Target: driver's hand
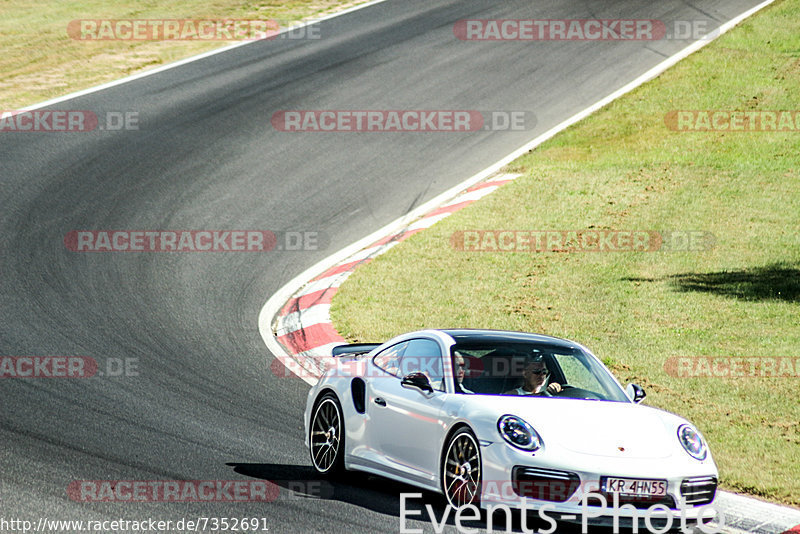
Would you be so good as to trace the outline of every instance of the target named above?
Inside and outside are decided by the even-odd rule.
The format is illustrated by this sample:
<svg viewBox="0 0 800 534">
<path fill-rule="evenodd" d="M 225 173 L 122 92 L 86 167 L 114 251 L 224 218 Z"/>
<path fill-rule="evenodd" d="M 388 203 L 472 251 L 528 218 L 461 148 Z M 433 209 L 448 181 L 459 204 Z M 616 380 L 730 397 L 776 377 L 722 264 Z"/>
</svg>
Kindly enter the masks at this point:
<svg viewBox="0 0 800 534">
<path fill-rule="evenodd" d="M 562 390 L 561 385 L 558 383 L 553 382 L 555 383 L 550 383 L 547 387 L 547 392 L 551 394 L 555 394 L 561 392 Z"/>
</svg>

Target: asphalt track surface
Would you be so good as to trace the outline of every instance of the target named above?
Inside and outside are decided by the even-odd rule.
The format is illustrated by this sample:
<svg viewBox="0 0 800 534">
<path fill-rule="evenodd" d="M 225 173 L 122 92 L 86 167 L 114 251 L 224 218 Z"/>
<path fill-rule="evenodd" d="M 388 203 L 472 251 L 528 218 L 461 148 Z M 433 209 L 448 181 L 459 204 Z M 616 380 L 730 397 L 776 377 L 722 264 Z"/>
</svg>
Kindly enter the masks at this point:
<svg viewBox="0 0 800 534">
<path fill-rule="evenodd" d="M 88 356 L 100 363 L 132 361 L 139 375 L 0 380 L 0 507 L 3 519 L 190 519 L 200 517 L 263 517 L 270 532 L 399 532 L 399 493 L 417 490 L 378 478 L 356 476 L 333 485 L 315 478 L 303 442 L 301 416 L 308 387 L 300 379 L 277 377 L 270 372 L 271 357 L 258 334 L 257 316 L 266 298 L 299 272 L 493 163 L 517 147 L 619 87 L 688 44 L 685 40 L 609 42 L 464 42 L 454 38 L 453 23 L 464 18 L 617 18 L 709 21 L 709 30 L 755 5 L 756 1 L 564 1 L 391 0 L 320 23 L 320 40 L 276 40 L 252 44 L 55 105 L 49 109 L 139 112 L 139 130 L 78 133 L 0 133 L 0 230 L 1 256 L 0 356 Z M 527 130 L 456 133 L 282 133 L 270 127 L 272 113 L 286 109 L 464 109 L 533 112 L 537 123 Z M 320 232 L 320 248 L 308 251 L 277 250 L 267 253 L 78 253 L 67 250 L 62 239 L 71 230 L 258 230 Z M 75 480 L 260 480 L 276 480 L 280 490 L 275 502 L 87 503 L 71 500 L 66 489 Z M 409 527 L 432 529 L 430 522 L 409 521 Z"/>
</svg>

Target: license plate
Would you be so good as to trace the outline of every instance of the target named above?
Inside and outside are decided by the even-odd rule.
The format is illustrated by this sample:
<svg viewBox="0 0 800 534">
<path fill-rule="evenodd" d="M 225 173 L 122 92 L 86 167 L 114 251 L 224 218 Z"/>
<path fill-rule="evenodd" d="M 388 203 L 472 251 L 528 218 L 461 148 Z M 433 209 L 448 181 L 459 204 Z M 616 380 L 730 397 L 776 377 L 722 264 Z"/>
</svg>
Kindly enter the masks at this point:
<svg viewBox="0 0 800 534">
<path fill-rule="evenodd" d="M 667 492 L 667 482 L 663 480 L 620 478 L 606 477 L 605 490 L 609 493 L 618 493 L 622 495 L 645 496 L 666 496 Z"/>
</svg>

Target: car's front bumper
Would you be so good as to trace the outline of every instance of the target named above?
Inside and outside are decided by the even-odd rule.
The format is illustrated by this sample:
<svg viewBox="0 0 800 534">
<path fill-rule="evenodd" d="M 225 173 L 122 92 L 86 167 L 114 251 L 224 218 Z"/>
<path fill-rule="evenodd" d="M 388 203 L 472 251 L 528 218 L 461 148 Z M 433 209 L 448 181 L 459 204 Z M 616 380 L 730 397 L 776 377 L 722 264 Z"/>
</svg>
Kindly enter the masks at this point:
<svg viewBox="0 0 800 534">
<path fill-rule="evenodd" d="M 696 522 L 700 518 L 710 518 L 714 515 L 708 508 L 713 506 L 713 498 L 716 490 L 717 470 L 711 457 L 702 462 L 686 458 L 646 459 L 602 457 L 559 451 L 558 458 L 544 450 L 534 454 L 515 449 L 500 440 L 490 443 L 482 442 L 483 478 L 481 503 L 484 508 L 505 506 L 511 509 L 524 509 L 556 519 L 594 524 L 612 524 L 616 516 L 621 527 L 629 524 L 636 517 L 641 529 L 646 527 L 645 520 L 649 517 L 654 528 L 669 521 L 675 528 Z M 618 497 L 615 505 L 613 495 L 604 491 L 606 477 L 666 480 L 667 489 L 665 497 L 646 499 Z M 527 474 L 532 473 L 538 478 L 521 481 L 520 470 L 515 477 L 515 466 Z M 533 468 L 529 473 L 525 468 Z"/>
</svg>

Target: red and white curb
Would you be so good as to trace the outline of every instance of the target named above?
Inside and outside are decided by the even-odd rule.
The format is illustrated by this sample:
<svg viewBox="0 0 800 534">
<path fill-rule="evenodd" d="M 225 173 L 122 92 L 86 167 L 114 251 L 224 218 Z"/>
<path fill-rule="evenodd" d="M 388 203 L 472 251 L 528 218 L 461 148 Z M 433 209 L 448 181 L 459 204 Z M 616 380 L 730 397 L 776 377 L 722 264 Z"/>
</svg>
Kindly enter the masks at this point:
<svg viewBox="0 0 800 534">
<path fill-rule="evenodd" d="M 733 534 L 749 533 L 766 534 L 800 534 L 800 510 L 783 506 L 736 494 L 719 491 L 712 506 L 724 514 L 721 527 L 723 532 Z"/>
<path fill-rule="evenodd" d="M 406 239 L 489 194 L 520 175 L 502 174 L 468 188 L 454 198 L 428 212 L 398 231 L 373 242 L 342 260 L 307 282 L 286 301 L 271 323 L 271 328 L 277 342 L 284 348 L 272 362 L 272 372 L 280 376 L 290 372 L 313 384 L 332 360 L 331 348 L 347 342 L 335 329 L 330 318 L 330 304 L 339 287 L 353 272 L 360 265 L 367 263 Z"/>
</svg>

